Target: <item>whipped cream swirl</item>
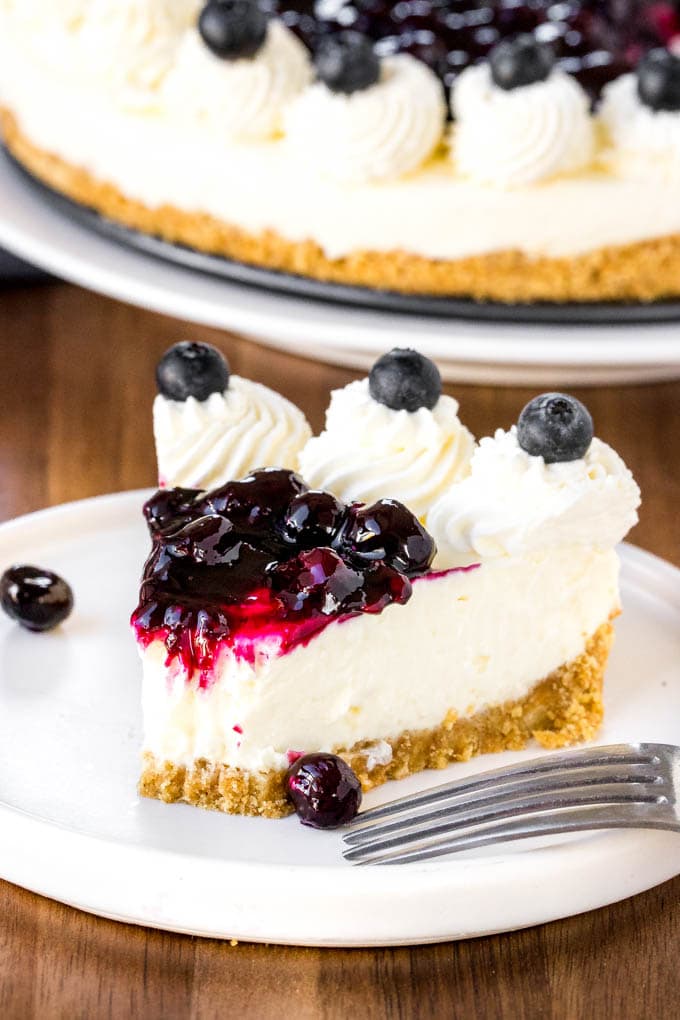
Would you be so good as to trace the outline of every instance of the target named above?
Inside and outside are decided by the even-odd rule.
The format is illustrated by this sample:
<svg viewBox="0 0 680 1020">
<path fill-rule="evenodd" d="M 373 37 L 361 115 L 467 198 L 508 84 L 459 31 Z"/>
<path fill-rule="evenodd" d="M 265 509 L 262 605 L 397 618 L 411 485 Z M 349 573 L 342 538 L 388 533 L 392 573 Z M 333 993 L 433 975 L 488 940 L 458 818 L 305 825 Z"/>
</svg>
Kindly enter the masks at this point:
<svg viewBox="0 0 680 1020">
<path fill-rule="evenodd" d="M 311 79 L 311 64 L 305 47 L 282 22 L 273 19 L 269 24 L 265 43 L 254 57 L 234 60 L 221 59 L 210 52 L 196 30 L 187 33 L 178 54 L 177 63 L 166 82 L 165 97 L 169 112 L 178 112 L 190 122 L 198 119 L 219 135 L 238 141 L 270 139 L 281 132 L 285 105 L 305 88 Z"/>
<path fill-rule="evenodd" d="M 292 469 L 297 467 L 298 453 L 311 435 L 311 430 L 302 412 L 284 397 L 263 385 L 232 375 L 225 393 L 215 393 L 203 402 L 191 397 L 183 402 L 173 401 L 159 395 L 155 399 L 153 411 L 159 478 L 162 485 L 209 489 L 242 477 L 257 468 L 274 466 Z"/>
<path fill-rule="evenodd" d="M 595 143 L 593 122 L 589 114 L 589 100 L 576 80 L 562 71 L 554 70 L 545 81 L 506 91 L 495 86 L 488 63 L 468 68 L 461 74 L 453 89 L 452 106 L 456 118 L 451 149 L 458 172 L 482 182 L 509 188 L 523 186 L 581 169 L 592 161 Z"/>
<path fill-rule="evenodd" d="M 650 174 L 660 175 L 673 182 L 680 180 L 680 112 L 651 109 L 642 102 L 637 92 L 637 79 L 633 73 L 618 78 L 605 88 L 600 113 L 601 119 L 607 130 L 614 147 L 614 158 L 622 172 L 648 179 Z"/>
<path fill-rule="evenodd" d="M 588 546 L 600 550 L 612 550 L 636 522 L 640 493 L 631 473 L 617 453 L 596 437 L 583 459 L 546 465 L 542 457 L 530 456 L 519 445 L 515 426 L 508 432 L 498 429 L 494 436 L 482 439 L 472 459 L 469 477 L 449 489 L 427 515 L 426 525 L 438 546 L 437 566 L 443 569 L 487 558 L 520 555 L 558 546 Z"/>
<path fill-rule="evenodd" d="M 173 63 L 183 34 L 195 18 L 199 7 L 198 1 L 156 0 L 92 0 L 86 6 L 78 34 L 78 50 L 83 69 L 91 80 L 102 80 L 115 88 L 125 90 L 121 98 L 123 103 L 130 101 L 135 92 L 145 93 L 157 89 Z"/>
<path fill-rule="evenodd" d="M 422 408 L 414 412 L 393 410 L 377 402 L 370 396 L 368 380 L 362 379 L 333 392 L 327 413 L 325 432 L 309 441 L 300 454 L 300 471 L 310 486 L 328 490 L 347 502 L 355 500 L 370 503 L 380 498 L 390 497 L 399 500 L 420 518 L 424 518 L 434 501 L 455 482 L 467 474 L 475 440 L 457 417 L 458 403 L 450 396 L 442 395 L 433 410 Z"/>
<path fill-rule="evenodd" d="M 324 83 L 315 83 L 291 105 L 286 116 L 286 132 L 291 146 L 304 164 L 341 184 L 353 184 L 398 178 L 418 168 L 431 155 L 443 137 L 446 109 L 440 83 L 432 71 L 421 62 L 406 54 L 382 60 L 381 80 L 369 88 L 348 95 L 331 92 Z"/>
</svg>

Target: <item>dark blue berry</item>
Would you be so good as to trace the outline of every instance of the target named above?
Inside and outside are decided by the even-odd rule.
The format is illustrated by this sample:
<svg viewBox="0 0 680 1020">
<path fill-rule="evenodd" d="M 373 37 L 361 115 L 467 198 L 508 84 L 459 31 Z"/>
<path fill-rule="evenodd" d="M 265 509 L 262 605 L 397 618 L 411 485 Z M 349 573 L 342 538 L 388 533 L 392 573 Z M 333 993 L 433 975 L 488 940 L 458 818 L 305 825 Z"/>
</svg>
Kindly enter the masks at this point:
<svg viewBox="0 0 680 1020">
<path fill-rule="evenodd" d="M 264 468 L 253 472 L 242 480 L 229 482 L 207 494 L 204 501 L 207 511 L 225 515 L 232 521 L 237 529 L 245 528 L 249 531 L 253 529 L 272 528 L 273 521 L 283 523 L 283 519 L 292 501 L 300 494 L 307 490 L 307 485 L 300 476 L 289 470 L 278 468 Z"/>
<path fill-rule="evenodd" d="M 574 461 L 583 457 L 590 446 L 594 432 L 592 418 L 586 407 L 574 397 L 559 393 L 548 393 L 537 397 L 525 406 L 519 418 L 517 428 L 518 441 L 522 449 L 533 456 L 541 456 L 546 463 Z"/>
<path fill-rule="evenodd" d="M 144 504 L 143 512 L 151 532 L 156 533 L 168 530 L 177 530 L 190 520 L 198 497 L 202 495 L 202 490 L 177 488 L 160 489 Z"/>
<path fill-rule="evenodd" d="M 533 35 L 523 34 L 513 39 L 504 40 L 495 47 L 488 58 L 494 83 L 503 90 L 509 90 L 543 81 L 548 77 L 554 65 L 555 58 L 551 48 L 538 42 Z"/>
<path fill-rule="evenodd" d="M 4 611 L 14 620 L 29 630 L 39 632 L 50 630 L 62 623 L 71 613 L 74 602 L 72 590 L 67 582 L 53 572 L 32 566 L 24 565 L 11 567 L 0 577 L 0 602 Z"/>
<path fill-rule="evenodd" d="M 255 0 L 209 0 L 199 16 L 198 26 L 201 37 L 210 51 L 218 57 L 231 60 L 252 57 L 260 50 L 266 38 L 268 23 L 268 17 Z"/>
<path fill-rule="evenodd" d="M 318 46 L 315 56 L 315 66 L 318 79 L 322 82 L 333 92 L 349 94 L 366 89 L 378 82 L 380 75 L 380 61 L 374 50 L 372 40 L 355 31 L 348 30 L 337 34 L 323 37 Z"/>
<path fill-rule="evenodd" d="M 344 521 L 346 507 L 329 492 L 310 490 L 294 497 L 289 506 L 283 522 L 284 534 L 289 541 L 301 548 L 311 548 L 330 545 Z"/>
<path fill-rule="evenodd" d="M 434 540 L 420 523 L 416 516 L 401 503 L 392 499 L 382 499 L 369 506 L 358 505 L 349 508 L 347 521 L 337 540 L 337 544 L 353 561 L 364 565 L 381 562 L 408 576 L 414 576 L 427 572 L 437 551 Z"/>
<path fill-rule="evenodd" d="M 655 49 L 646 55 L 638 66 L 637 75 L 637 88 L 640 99 L 648 107 L 654 110 L 680 111 L 680 58 L 663 49 Z"/>
<path fill-rule="evenodd" d="M 343 759 L 334 754 L 317 753 L 305 755 L 296 760 L 286 774 L 286 789 L 302 824 L 321 829 L 335 828 L 351 822 L 357 815 L 362 799 L 361 785 L 356 775 Z"/>
<path fill-rule="evenodd" d="M 215 348 L 205 343 L 189 342 L 182 342 L 173 346 L 163 355 L 156 369 L 156 380 L 159 393 L 171 400 L 184 401 L 191 397 L 203 402 L 213 393 L 222 393 L 227 389 L 230 375 L 229 365 L 223 355 Z"/>
<path fill-rule="evenodd" d="M 330 615 L 341 612 L 350 612 L 361 609 L 363 604 L 362 587 L 364 578 L 362 574 L 350 566 L 335 552 L 329 548 L 316 548 L 301 553 L 293 559 L 277 565 L 272 572 L 272 582 L 277 595 L 289 613 L 308 615 L 312 612 Z"/>
<path fill-rule="evenodd" d="M 414 412 L 422 408 L 432 409 L 437 403 L 442 391 L 441 374 L 434 363 L 413 349 L 395 349 L 384 355 L 374 364 L 369 376 L 369 391 L 374 400 L 392 409 Z"/>
</svg>

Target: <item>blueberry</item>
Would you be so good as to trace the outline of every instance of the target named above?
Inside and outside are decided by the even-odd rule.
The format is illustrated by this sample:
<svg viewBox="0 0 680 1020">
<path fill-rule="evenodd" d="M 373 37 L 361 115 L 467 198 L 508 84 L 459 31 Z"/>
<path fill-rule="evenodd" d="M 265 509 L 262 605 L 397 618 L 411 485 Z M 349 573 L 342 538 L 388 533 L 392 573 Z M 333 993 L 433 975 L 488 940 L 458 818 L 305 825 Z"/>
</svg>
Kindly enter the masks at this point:
<svg viewBox="0 0 680 1020">
<path fill-rule="evenodd" d="M 519 446 L 532 456 L 541 456 L 546 463 L 566 462 L 580 459 L 585 455 L 592 441 L 594 432 L 592 418 L 586 407 L 574 397 L 559 393 L 547 393 L 533 399 L 521 412 L 517 427 Z"/>
<path fill-rule="evenodd" d="M 261 49 L 267 35 L 268 17 L 255 0 L 210 0 L 203 9 L 199 17 L 198 25 L 200 36 L 210 51 L 218 57 L 231 60 L 252 57 Z"/>
<path fill-rule="evenodd" d="M 546 80 L 554 66 L 555 58 L 551 48 L 537 41 L 533 35 L 522 34 L 512 39 L 504 40 L 495 47 L 488 58 L 494 83 L 503 90 L 511 90 Z"/>
<path fill-rule="evenodd" d="M 307 490 L 307 486 L 300 476 L 290 470 L 278 468 L 265 468 L 253 472 L 242 480 L 229 482 L 223 486 L 206 494 L 204 501 L 206 511 L 225 515 L 239 528 L 253 530 L 271 529 L 273 521 L 282 521 L 293 499 Z"/>
<path fill-rule="evenodd" d="M 356 775 L 343 759 L 336 755 L 324 753 L 306 754 L 295 761 L 286 774 L 286 789 L 302 824 L 321 829 L 334 828 L 347 824 L 356 817 L 362 800 L 361 785 Z"/>
<path fill-rule="evenodd" d="M 50 630 L 62 623 L 71 613 L 74 602 L 72 590 L 67 582 L 53 572 L 32 566 L 24 565 L 11 567 L 0 577 L 0 602 L 4 611 L 12 618 L 28 630 L 39 632 Z"/>
<path fill-rule="evenodd" d="M 202 490 L 177 488 L 160 489 L 144 504 L 143 511 L 152 535 L 166 530 L 176 530 L 190 520 L 198 497 L 202 495 Z"/>
<path fill-rule="evenodd" d="M 190 522 L 168 538 L 166 548 L 168 555 L 175 559 L 189 559 L 196 565 L 214 566 L 234 558 L 236 546 L 231 522 L 219 515 L 206 515 Z"/>
<path fill-rule="evenodd" d="M 408 576 L 414 576 L 427 572 L 434 558 L 436 550 L 435 542 L 413 513 L 397 500 L 383 499 L 369 506 L 355 505 L 350 507 L 346 523 L 336 541 L 338 547 L 345 551 L 352 561 L 364 565 L 383 563 Z"/>
<path fill-rule="evenodd" d="M 329 492 L 310 490 L 294 497 L 289 506 L 283 522 L 284 534 L 287 540 L 301 548 L 311 548 L 330 545 L 344 521 L 346 507 Z"/>
<path fill-rule="evenodd" d="M 171 400 L 184 401 L 191 397 L 203 402 L 214 392 L 222 393 L 227 389 L 230 375 L 229 365 L 223 355 L 215 348 L 207 344 L 192 342 L 182 342 L 173 346 L 163 355 L 156 369 L 156 380 L 159 393 Z"/>
<path fill-rule="evenodd" d="M 317 548 L 300 553 L 297 557 L 277 565 L 272 572 L 273 587 L 288 613 L 310 615 L 319 614 L 328 616 L 334 613 L 358 611 L 363 607 L 364 597 L 362 589 L 364 579 L 362 574 L 350 566 L 335 552 L 329 548 Z"/>
<path fill-rule="evenodd" d="M 349 30 L 322 38 L 315 55 L 315 66 L 318 79 L 322 82 L 333 92 L 349 94 L 366 89 L 378 82 L 380 75 L 380 60 L 374 51 L 372 41 L 358 32 Z"/>
<path fill-rule="evenodd" d="M 369 376 L 369 391 L 374 400 L 392 409 L 414 412 L 421 408 L 433 409 L 442 393 L 442 383 L 440 374 L 434 362 L 414 350 L 396 348 L 384 355 L 374 364 Z"/>
<path fill-rule="evenodd" d="M 639 64 L 637 70 L 637 91 L 642 103 L 653 110 L 680 111 L 680 58 L 663 49 L 655 49 L 648 53 Z"/>
</svg>

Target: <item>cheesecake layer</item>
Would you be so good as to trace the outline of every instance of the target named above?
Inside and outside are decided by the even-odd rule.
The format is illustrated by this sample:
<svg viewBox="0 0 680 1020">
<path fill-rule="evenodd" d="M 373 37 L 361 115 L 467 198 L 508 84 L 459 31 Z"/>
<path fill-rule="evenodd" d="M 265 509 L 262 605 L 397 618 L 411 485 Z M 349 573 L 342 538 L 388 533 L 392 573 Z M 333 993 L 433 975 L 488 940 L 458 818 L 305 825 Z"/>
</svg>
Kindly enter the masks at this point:
<svg viewBox="0 0 680 1020">
<path fill-rule="evenodd" d="M 651 301 L 680 294 L 680 217 L 677 188 L 664 184 L 652 187 L 637 181 L 615 182 L 602 175 L 565 182 L 566 194 L 555 184 L 528 190 L 520 197 L 461 184 L 455 203 L 449 202 L 455 187 L 445 176 L 446 163 L 438 171 L 446 179 L 444 195 L 437 196 L 420 181 L 409 223 L 424 222 L 416 213 L 419 204 L 432 205 L 429 221 L 437 223 L 436 239 L 402 232 L 401 216 L 394 213 L 405 197 L 375 189 L 358 211 L 356 195 L 328 193 L 309 209 L 309 193 L 300 194 L 298 211 L 291 218 L 291 194 L 281 187 L 277 167 L 271 167 L 269 186 L 277 189 L 278 208 L 258 201 L 256 222 L 238 222 L 248 204 L 247 198 L 220 181 L 220 205 L 230 198 L 224 213 L 209 212 L 206 200 L 177 191 L 164 197 L 162 183 L 178 154 L 167 153 L 156 168 L 158 177 L 141 189 L 131 176 L 128 184 L 116 183 L 110 166 L 90 171 L 85 155 L 74 163 L 57 154 L 58 149 L 40 146 L 20 126 L 17 117 L 7 106 L 0 114 L 5 144 L 15 157 L 40 180 L 74 200 L 123 225 L 180 244 L 250 264 L 330 282 L 411 293 L 457 296 L 513 303 L 539 301 Z M 578 234 L 561 233 L 555 225 L 555 212 L 566 201 Z M 262 167 L 252 163 L 252 152 L 241 176 L 257 192 L 253 180 L 262 175 Z M 361 236 L 345 237 L 343 225 L 335 229 L 336 215 L 339 223 L 357 225 Z M 528 222 L 537 226 L 541 236 L 529 239 L 519 225 Z M 489 237 L 485 231 L 489 224 L 502 225 L 503 237 Z M 183 173 L 183 181 L 196 180 L 196 164 Z M 131 138 L 125 149 L 139 152 L 140 138 Z M 420 253 L 428 249 L 452 251 L 434 256 Z M 204 180 L 198 191 L 209 194 L 209 181 Z M 545 254 L 572 249 L 572 254 Z"/>
<path fill-rule="evenodd" d="M 581 656 L 591 635 L 619 609 L 617 553 L 570 547 L 520 557 L 504 557 L 472 569 L 414 579 L 411 600 L 405 605 L 392 605 L 380 612 L 331 621 L 312 638 L 281 655 L 279 646 L 263 640 L 252 656 L 242 657 L 225 645 L 217 650 L 210 673 L 188 673 L 179 658 L 169 659 L 164 643 L 156 639 L 141 649 L 143 664 L 144 749 L 156 759 L 187 767 L 202 759 L 249 772 L 279 771 L 287 767 L 290 754 L 367 746 L 366 760 L 387 753 L 380 743 L 410 732 L 430 732 L 448 718 L 469 719 L 491 707 L 521 700 L 545 677 Z"/>
<path fill-rule="evenodd" d="M 357 773 L 365 791 L 392 779 L 397 779 L 428 768 L 443 768 L 455 761 L 465 761 L 478 754 L 522 749 L 532 737 L 544 748 L 553 749 L 593 738 L 597 733 L 603 714 L 602 681 L 613 634 L 613 627 L 608 621 L 599 627 L 587 642 L 583 653 L 557 669 L 537 684 L 523 697 L 484 709 L 466 718 L 459 718 L 451 711 L 439 725 L 430 729 L 406 731 L 382 743 L 390 748 L 390 758 L 386 761 L 385 746 L 360 742 L 348 748 L 335 748 Z M 258 772 L 239 769 L 203 758 L 183 764 L 164 759 L 148 751 L 144 755 L 139 791 L 141 795 L 171 803 L 183 802 L 213 810 L 277 818 L 292 813 L 292 807 L 284 794 L 285 769 Z M 529 644 L 533 637 L 528 633 L 525 639 Z"/>
</svg>

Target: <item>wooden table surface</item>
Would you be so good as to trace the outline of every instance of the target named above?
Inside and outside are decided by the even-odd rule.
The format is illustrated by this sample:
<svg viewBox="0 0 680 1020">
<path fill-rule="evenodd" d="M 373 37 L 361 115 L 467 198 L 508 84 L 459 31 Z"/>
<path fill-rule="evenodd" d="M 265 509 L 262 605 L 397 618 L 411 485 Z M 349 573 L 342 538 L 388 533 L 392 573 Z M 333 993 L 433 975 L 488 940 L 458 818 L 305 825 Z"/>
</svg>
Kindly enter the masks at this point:
<svg viewBox="0 0 680 1020">
<path fill-rule="evenodd" d="M 597 912 L 517 933 L 443 945 L 386 950 L 317 950 L 216 942 L 103 921 L 0 882 L 0 1018 L 63 1017 L 227 1018 L 236 1017 L 342 1020 L 346 1018 L 539 1018 L 680 1017 L 678 937 L 680 930 L 680 878 L 650 892 Z M 165 348 L 182 338 L 212 341 L 228 355 L 233 370 L 278 389 L 304 409 L 314 427 L 320 427 L 330 388 L 349 382 L 353 373 L 269 350 L 234 337 L 148 314 L 62 284 L 0 290 L 0 518 L 91 495 L 153 484 L 155 465 L 150 422 L 154 365 Z M 680 382 L 635 388 L 603 388 L 578 392 L 592 410 L 599 436 L 615 444 L 636 475 L 644 494 L 644 510 L 633 540 L 680 566 L 680 468 L 677 457 Z M 461 386 L 455 388 L 464 421 L 479 435 L 512 423 L 532 391 Z"/>
</svg>

